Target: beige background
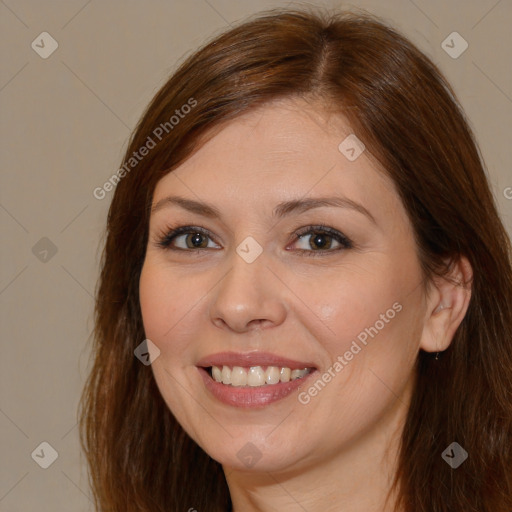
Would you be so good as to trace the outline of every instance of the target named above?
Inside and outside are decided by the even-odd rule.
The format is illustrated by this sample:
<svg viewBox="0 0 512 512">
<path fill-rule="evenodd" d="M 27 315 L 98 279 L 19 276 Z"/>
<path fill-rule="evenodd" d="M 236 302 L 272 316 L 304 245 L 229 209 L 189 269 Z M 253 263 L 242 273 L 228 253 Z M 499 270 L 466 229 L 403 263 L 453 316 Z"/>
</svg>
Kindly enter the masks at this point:
<svg viewBox="0 0 512 512">
<path fill-rule="evenodd" d="M 2 229 L 2 269 L 0 280 L 2 341 L 0 391 L 0 510 L 8 512 L 65 511 L 93 511 L 85 466 L 79 451 L 76 409 L 88 364 L 94 288 L 98 270 L 98 249 L 111 193 L 103 200 L 94 199 L 92 192 L 118 169 L 130 133 L 148 102 L 179 61 L 206 40 L 248 14 L 270 7 L 290 5 L 296 2 L 233 0 L 70 1 L 0 0 L 0 20 L 2 72 L 0 77 L 2 190 L 0 214 Z M 315 3 L 328 6 L 355 5 L 387 18 L 433 58 L 455 88 L 478 139 L 504 221 L 512 234 L 512 179 L 511 166 L 512 68 L 510 59 L 512 8 L 511 0 L 405 0 Z M 470 44 L 467 50 L 454 60 L 440 45 L 455 30 Z M 56 51 L 44 60 L 30 46 L 46 31 L 59 43 Z M 49 449 L 37 447 L 47 441 L 59 454 L 49 469 L 43 469 L 31 458 L 49 461 Z M 46 38 L 45 51 L 50 48 Z"/>
</svg>

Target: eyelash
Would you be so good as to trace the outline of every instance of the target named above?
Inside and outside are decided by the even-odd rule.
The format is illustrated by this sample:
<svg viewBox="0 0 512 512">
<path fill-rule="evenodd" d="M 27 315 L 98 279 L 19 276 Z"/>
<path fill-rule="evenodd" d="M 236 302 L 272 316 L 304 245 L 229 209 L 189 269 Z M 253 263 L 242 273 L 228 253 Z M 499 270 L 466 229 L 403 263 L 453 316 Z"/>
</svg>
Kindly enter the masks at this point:
<svg viewBox="0 0 512 512">
<path fill-rule="evenodd" d="M 306 235 L 320 234 L 327 235 L 340 243 L 341 247 L 336 249 L 320 250 L 312 250 L 298 249 L 297 251 L 310 257 L 316 257 L 339 252 L 343 250 L 354 248 L 353 242 L 339 231 L 324 225 L 312 225 L 297 230 L 290 234 L 290 236 L 295 236 L 294 243 Z M 187 249 L 172 247 L 173 240 L 178 236 L 184 234 L 200 234 L 212 239 L 211 234 L 205 229 L 198 226 L 181 226 L 174 228 L 169 228 L 158 236 L 156 244 L 159 248 L 176 251 L 181 251 L 199 253 L 203 250 L 209 248 L 189 248 Z"/>
</svg>

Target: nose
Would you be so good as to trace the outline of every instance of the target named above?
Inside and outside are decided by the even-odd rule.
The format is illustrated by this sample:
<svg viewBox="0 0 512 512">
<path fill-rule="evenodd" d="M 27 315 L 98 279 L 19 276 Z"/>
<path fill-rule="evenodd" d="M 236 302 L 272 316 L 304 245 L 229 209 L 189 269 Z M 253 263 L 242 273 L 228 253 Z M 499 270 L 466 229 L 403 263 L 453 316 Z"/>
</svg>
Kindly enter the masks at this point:
<svg viewBox="0 0 512 512">
<path fill-rule="evenodd" d="M 231 330 L 238 333 L 248 332 L 253 330 L 278 326 L 285 320 L 287 312 L 283 285 L 267 267 L 266 259 L 263 254 L 250 264 L 245 261 L 235 252 L 232 257 L 231 268 L 212 291 L 210 311 L 211 321 L 219 328 Z"/>
</svg>

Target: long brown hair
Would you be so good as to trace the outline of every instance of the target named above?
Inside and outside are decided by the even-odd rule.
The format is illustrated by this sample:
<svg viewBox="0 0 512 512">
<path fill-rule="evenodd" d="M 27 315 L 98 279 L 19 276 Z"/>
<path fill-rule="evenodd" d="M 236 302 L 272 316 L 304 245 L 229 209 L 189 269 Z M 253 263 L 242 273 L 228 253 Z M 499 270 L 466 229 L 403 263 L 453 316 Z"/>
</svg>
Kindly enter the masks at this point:
<svg viewBox="0 0 512 512">
<path fill-rule="evenodd" d="M 185 160 L 224 123 L 253 108 L 276 98 L 298 96 L 320 102 L 328 111 L 343 114 L 372 157 L 381 164 L 396 185 L 414 228 L 419 256 L 426 280 L 446 273 L 451 262 L 466 256 L 473 269 L 472 298 L 466 315 L 451 344 L 438 360 L 423 351 L 418 356 L 416 384 L 402 437 L 396 485 L 399 505 L 409 512 L 503 512 L 512 510 L 512 289 L 511 244 L 498 215 L 475 139 L 454 93 L 436 66 L 415 46 L 386 23 L 363 12 L 330 13 L 310 10 L 268 11 L 224 33 L 187 59 L 155 96 L 131 136 L 124 163 L 144 146 L 152 146 L 145 156 L 120 172 L 110 209 L 97 297 L 93 366 L 80 403 L 81 442 L 89 464 L 91 484 L 99 511 L 224 511 L 232 509 L 223 469 L 190 439 L 172 415 L 158 391 L 151 369 L 134 357 L 134 349 L 145 339 L 137 290 L 146 248 L 152 195 L 157 181 Z M 453 442 L 459 443 L 470 456 L 459 468 L 453 470 L 440 455 Z"/>
</svg>

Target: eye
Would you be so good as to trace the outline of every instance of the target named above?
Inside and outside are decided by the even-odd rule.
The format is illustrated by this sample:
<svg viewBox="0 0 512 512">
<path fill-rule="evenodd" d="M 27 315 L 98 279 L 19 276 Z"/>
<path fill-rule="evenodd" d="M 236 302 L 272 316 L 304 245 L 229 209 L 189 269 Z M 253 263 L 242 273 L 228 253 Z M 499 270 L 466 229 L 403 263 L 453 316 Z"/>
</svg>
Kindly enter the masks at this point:
<svg viewBox="0 0 512 512">
<path fill-rule="evenodd" d="M 321 226 L 308 226 L 294 232 L 296 239 L 295 243 L 300 246 L 295 250 L 308 256 L 320 256 L 347 249 L 352 248 L 353 244 L 347 237 L 340 232 L 327 226 L 319 225 Z M 211 234 L 206 229 L 196 226 L 181 226 L 174 228 L 169 228 L 158 237 L 156 245 L 161 248 L 178 251 L 191 251 L 204 249 L 221 248 L 213 242 Z M 213 248 L 210 243 L 214 244 Z"/>
<path fill-rule="evenodd" d="M 212 247 L 208 245 L 208 240 L 212 241 L 209 233 L 204 228 L 193 226 L 182 226 L 166 232 L 159 237 L 157 243 L 158 246 L 166 249 L 177 250 L 207 249 Z M 219 248 L 218 246 L 213 248 Z"/>
<path fill-rule="evenodd" d="M 353 248 L 353 243 L 344 235 L 340 232 L 332 228 L 325 226 L 308 226 L 296 232 L 298 248 L 299 252 L 308 253 L 308 256 L 316 256 L 339 251 L 345 249 Z"/>
</svg>

